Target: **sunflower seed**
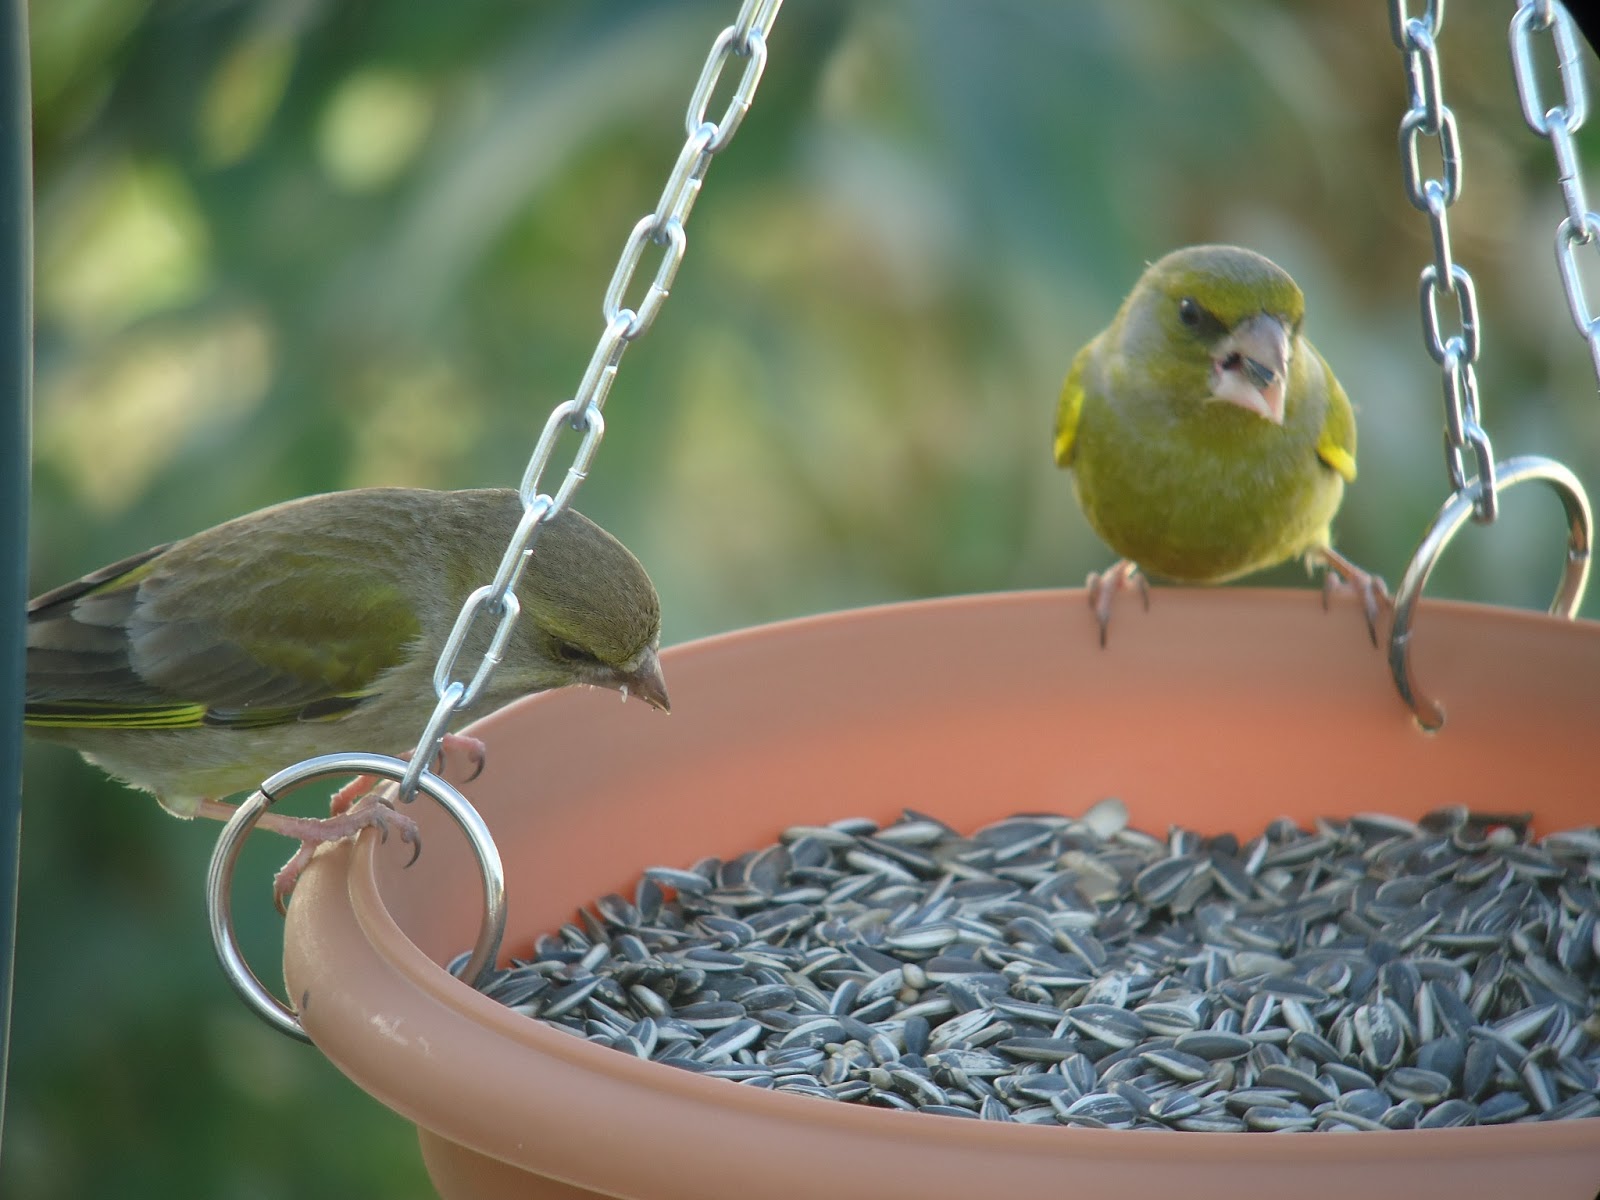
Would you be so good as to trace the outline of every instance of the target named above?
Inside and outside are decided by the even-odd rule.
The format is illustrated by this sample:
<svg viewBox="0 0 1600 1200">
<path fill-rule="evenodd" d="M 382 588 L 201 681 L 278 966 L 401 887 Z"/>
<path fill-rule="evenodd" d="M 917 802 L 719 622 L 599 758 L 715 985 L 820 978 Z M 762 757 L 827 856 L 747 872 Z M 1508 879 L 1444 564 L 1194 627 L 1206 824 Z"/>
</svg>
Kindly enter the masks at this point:
<svg viewBox="0 0 1600 1200">
<path fill-rule="evenodd" d="M 1140 1058 L 1172 1078 L 1184 1082 L 1196 1082 L 1209 1076 L 1212 1064 L 1198 1055 L 1183 1052 L 1174 1047 L 1169 1049 L 1155 1049 L 1142 1052 Z"/>
<path fill-rule="evenodd" d="M 1352 1025 L 1360 1048 L 1363 1065 L 1383 1071 L 1397 1063 L 1404 1048 L 1402 1031 L 1388 1002 L 1357 1006 L 1352 1016 Z"/>
<path fill-rule="evenodd" d="M 1224 1113 L 1208 1112 L 1202 1114 L 1177 1120 L 1174 1125 L 1177 1129 L 1189 1132 L 1220 1133 L 1240 1132 L 1248 1128 L 1243 1120 Z"/>
<path fill-rule="evenodd" d="M 1315 1128 L 1315 1118 L 1302 1106 L 1297 1105 L 1292 1107 L 1250 1107 L 1244 1111 L 1244 1122 L 1251 1129 L 1267 1132 L 1309 1131 Z"/>
<path fill-rule="evenodd" d="M 1549 1112 L 1557 1103 L 1556 1086 L 1550 1072 L 1530 1054 L 1528 1061 L 1524 1062 L 1519 1072 L 1524 1092 L 1540 1112 Z"/>
<path fill-rule="evenodd" d="M 1445 1074 L 1414 1067 L 1398 1067 L 1387 1075 L 1385 1085 L 1390 1093 L 1400 1099 L 1413 1099 L 1430 1106 L 1447 1097 L 1453 1089 L 1451 1079 Z"/>
<path fill-rule="evenodd" d="M 485 993 L 558 1028 L 632 1055 L 748 1086 L 862 1104 L 1022 1123 L 1201 1131 L 1428 1128 L 1600 1115 L 1600 829 L 1572 830 L 1531 840 L 1522 814 L 1476 814 L 1458 807 L 1412 821 L 1379 813 L 1316 822 L 1310 831 L 1280 820 L 1249 840 L 1173 827 L 1160 839 L 1128 826 L 1126 806 L 1107 800 L 1079 819 L 1037 813 L 994 822 L 969 837 L 911 809 L 884 827 L 865 817 L 789 828 L 776 844 L 726 858 L 646 869 L 631 894 L 604 894 L 488 983 Z"/>
<path fill-rule="evenodd" d="M 1140 1005 L 1134 1010 L 1150 1031 L 1158 1035 L 1177 1036 L 1196 1030 L 1203 1022 L 1206 1008 L 1204 998 L 1196 994 L 1191 1000 L 1183 1002 L 1167 1001 L 1152 1001 Z"/>
<path fill-rule="evenodd" d="M 1070 1023 L 1082 1033 L 1091 1038 L 1117 1048 L 1127 1048 L 1135 1045 L 1147 1035 L 1148 1030 L 1143 1021 L 1134 1013 L 1102 1003 L 1078 1005 L 1065 1011 L 1065 1016 Z"/>
<path fill-rule="evenodd" d="M 703 896 L 711 890 L 712 884 L 710 880 L 696 872 L 666 867 L 651 867 L 646 870 L 645 877 L 659 885 L 672 889 L 681 894 L 691 896 Z"/>
<path fill-rule="evenodd" d="M 1287 1038 L 1287 1047 L 1291 1053 L 1298 1054 L 1310 1059 L 1318 1064 L 1326 1064 L 1339 1061 L 1342 1057 L 1338 1049 L 1319 1034 L 1298 1029 Z"/>
<path fill-rule="evenodd" d="M 1196 855 L 1185 855 L 1160 860 L 1140 871 L 1133 881 L 1133 891 L 1139 900 L 1153 908 L 1168 904 L 1202 869 L 1202 862 Z"/>
<path fill-rule="evenodd" d="M 543 1005 L 540 1015 L 548 1019 L 564 1015 L 574 1010 L 592 995 L 602 982 L 600 977 L 592 975 L 589 979 L 573 982 L 551 993 Z"/>
<path fill-rule="evenodd" d="M 1280 1088 L 1290 1092 L 1304 1102 L 1311 1105 L 1333 1102 L 1337 1093 L 1308 1073 L 1290 1066 L 1273 1064 L 1261 1069 L 1256 1075 L 1258 1086 Z M 1388 1107 L 1386 1099 L 1383 1106 Z"/>
<path fill-rule="evenodd" d="M 1156 1120 L 1166 1123 L 1172 1123 L 1199 1115 L 1205 1106 L 1200 1097 L 1189 1091 L 1180 1088 L 1167 1093 L 1156 1100 L 1149 1108 L 1148 1115 Z"/>
<path fill-rule="evenodd" d="M 1120 799 L 1108 798 L 1093 805 L 1081 818 L 1082 824 L 1102 841 L 1109 840 L 1127 828 L 1129 821 L 1129 812 L 1126 806 Z"/>
<path fill-rule="evenodd" d="M 1530 1103 L 1526 1097 L 1517 1092 L 1508 1091 L 1496 1093 L 1487 1097 L 1477 1107 L 1477 1118 L 1479 1123 L 1487 1125 L 1506 1123 L 1519 1120 L 1530 1112 Z"/>
<path fill-rule="evenodd" d="M 744 1049 L 756 1041 L 764 1032 L 758 1022 L 748 1018 L 742 1018 L 716 1031 L 695 1051 L 695 1057 L 703 1062 L 729 1058 L 738 1051 Z"/>
<path fill-rule="evenodd" d="M 1131 1104 L 1121 1097 L 1108 1093 L 1094 1093 L 1064 1104 L 1061 1097 L 1052 1100 L 1051 1104 L 1058 1114 L 1058 1119 L 1067 1124 L 1080 1124 L 1092 1121 L 1101 1127 L 1111 1128 L 1130 1127 L 1138 1116 Z"/>
<path fill-rule="evenodd" d="M 1315 1128 L 1319 1130 L 1351 1130 L 1375 1132 L 1385 1131 L 1386 1127 L 1379 1120 L 1363 1116 L 1359 1114 L 1340 1110 L 1325 1110 L 1317 1116 Z"/>
<path fill-rule="evenodd" d="M 1199 1031 L 1178 1036 L 1174 1044 L 1177 1050 L 1208 1060 L 1236 1059 L 1248 1054 L 1255 1044 L 1250 1039 L 1239 1034 L 1216 1031 Z"/>
<path fill-rule="evenodd" d="M 1542 1120 L 1560 1120 L 1600 1116 L 1600 1098 L 1592 1093 L 1580 1093 L 1569 1098 L 1544 1114 Z"/>
<path fill-rule="evenodd" d="M 1453 1098 L 1444 1101 L 1430 1109 L 1417 1123 L 1417 1128 L 1428 1129 L 1448 1128 L 1477 1123 L 1477 1111 L 1474 1105 L 1458 1098 Z"/>
</svg>

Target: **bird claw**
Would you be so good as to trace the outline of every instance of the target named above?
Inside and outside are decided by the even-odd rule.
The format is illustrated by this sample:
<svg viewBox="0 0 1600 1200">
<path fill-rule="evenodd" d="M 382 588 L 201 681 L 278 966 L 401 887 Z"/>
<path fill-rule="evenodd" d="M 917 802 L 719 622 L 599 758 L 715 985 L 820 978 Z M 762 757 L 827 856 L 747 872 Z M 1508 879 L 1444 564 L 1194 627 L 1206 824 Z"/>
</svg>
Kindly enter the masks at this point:
<svg viewBox="0 0 1600 1200">
<path fill-rule="evenodd" d="M 318 843 L 307 841 L 303 841 L 292 857 L 274 874 L 272 889 L 274 906 L 281 918 L 287 915 L 288 901 L 301 873 L 310 862 Z"/>
<path fill-rule="evenodd" d="M 1131 585 L 1136 586 L 1140 594 L 1144 610 L 1148 612 L 1150 605 L 1148 581 L 1131 560 L 1119 560 L 1104 572 L 1090 574 L 1085 581 L 1088 603 L 1096 618 L 1099 631 L 1099 643 L 1102 648 L 1106 646 L 1111 609 L 1117 592 Z"/>
<path fill-rule="evenodd" d="M 276 874 L 273 881 L 273 901 L 280 914 L 286 914 L 288 900 L 301 874 L 320 845 L 354 836 L 369 826 L 378 829 L 381 841 L 386 842 L 392 826 L 399 834 L 402 842 L 413 845 L 413 854 L 405 865 L 408 869 L 420 855 L 420 833 L 416 822 L 384 801 L 374 801 L 321 820 L 306 818 L 281 818 L 271 827 L 277 832 L 299 838 L 301 844 L 295 853 Z"/>
<path fill-rule="evenodd" d="M 435 773 L 444 775 L 450 754 L 464 754 L 471 766 L 471 771 L 463 779 L 464 784 L 472 782 L 480 776 L 487 762 L 487 748 L 481 740 L 464 734 L 446 733 L 434 758 Z M 357 777 L 334 793 L 329 802 L 330 815 L 339 816 L 350 810 L 356 803 L 378 786 L 379 779 L 375 775 L 364 774 Z M 409 762 L 412 752 L 408 751 L 399 756 Z"/>
<path fill-rule="evenodd" d="M 439 754 L 439 766 L 441 774 L 446 764 L 446 755 L 460 753 L 465 754 L 473 769 L 463 778 L 463 782 L 470 783 L 477 779 L 485 768 L 487 760 L 487 749 L 485 743 L 480 739 L 464 734 L 446 733 L 442 739 Z"/>
<path fill-rule="evenodd" d="M 1348 589 L 1354 592 L 1361 602 L 1371 642 L 1375 647 L 1379 644 L 1377 626 L 1380 613 L 1384 608 L 1392 607 L 1391 598 L 1384 580 L 1375 574 L 1366 571 L 1330 548 L 1322 548 L 1315 553 L 1325 567 L 1322 601 L 1325 612 L 1330 609 L 1330 596 L 1337 590 Z"/>
<path fill-rule="evenodd" d="M 420 856 L 421 845 L 420 832 L 416 823 L 413 819 L 393 809 L 391 805 L 383 802 L 376 802 L 372 807 L 371 823 L 379 830 L 381 843 L 386 844 L 390 833 L 391 819 L 398 830 L 401 842 L 410 844 L 414 847 L 412 855 L 405 865 L 406 869 L 412 866 Z"/>
<path fill-rule="evenodd" d="M 354 805 L 374 790 L 378 786 L 379 780 L 375 775 L 365 774 L 356 777 L 339 789 L 330 797 L 329 804 L 330 816 L 338 817 L 351 810 Z"/>
</svg>

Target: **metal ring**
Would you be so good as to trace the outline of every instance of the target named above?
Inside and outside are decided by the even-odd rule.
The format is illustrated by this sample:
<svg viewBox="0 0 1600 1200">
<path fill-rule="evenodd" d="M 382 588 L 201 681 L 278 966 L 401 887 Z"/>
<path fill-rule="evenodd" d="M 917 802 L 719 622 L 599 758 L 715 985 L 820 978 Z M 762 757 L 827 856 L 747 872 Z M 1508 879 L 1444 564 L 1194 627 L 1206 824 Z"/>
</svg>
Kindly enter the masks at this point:
<svg viewBox="0 0 1600 1200">
<path fill-rule="evenodd" d="M 329 777 L 356 774 L 376 775 L 397 782 L 406 772 L 408 763 L 392 756 L 363 753 L 336 753 L 309 758 L 270 777 L 241 804 L 222 830 L 207 873 L 207 907 L 214 948 L 223 972 L 240 998 L 266 1023 L 290 1037 L 309 1043 L 310 1039 L 293 1011 L 264 985 L 245 960 L 237 944 L 232 921 L 231 886 L 239 850 L 250 831 L 281 794 Z M 418 786 L 446 810 L 470 841 L 481 871 L 483 885 L 484 919 L 471 955 L 456 975 L 477 988 L 495 965 L 504 931 L 506 919 L 504 874 L 500 857 L 486 823 L 461 793 L 433 772 L 423 771 Z"/>
<path fill-rule="evenodd" d="M 1395 595 L 1393 620 L 1389 641 L 1389 664 L 1400 696 L 1426 730 L 1435 731 L 1443 726 L 1446 714 L 1442 706 L 1419 691 L 1412 676 L 1409 654 L 1412 618 L 1430 574 L 1443 550 L 1477 509 L 1483 484 L 1481 479 L 1452 495 L 1443 505 L 1409 563 Z M 1589 574 L 1593 519 L 1586 493 L 1576 476 L 1564 465 L 1548 458 L 1525 456 L 1507 460 L 1496 468 L 1495 485 L 1501 491 L 1533 479 L 1549 485 L 1560 497 L 1568 520 L 1568 549 L 1560 586 L 1548 612 L 1570 620 L 1581 601 Z"/>
</svg>

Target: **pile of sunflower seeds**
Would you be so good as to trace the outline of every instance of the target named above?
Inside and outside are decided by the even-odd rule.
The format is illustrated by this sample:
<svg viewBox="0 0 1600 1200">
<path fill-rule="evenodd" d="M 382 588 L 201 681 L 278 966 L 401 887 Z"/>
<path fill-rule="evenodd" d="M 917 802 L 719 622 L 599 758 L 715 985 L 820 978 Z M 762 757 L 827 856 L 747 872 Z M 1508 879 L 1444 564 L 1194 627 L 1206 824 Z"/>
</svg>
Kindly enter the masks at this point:
<svg viewBox="0 0 1600 1200">
<path fill-rule="evenodd" d="M 1248 842 L 1173 828 L 1165 839 L 1129 828 L 1125 806 L 1108 799 L 1078 818 L 1033 813 L 1001 820 L 968 836 L 913 810 L 886 827 L 862 818 L 788 829 L 777 844 L 730 859 L 646 870 L 631 899 L 609 894 L 490 982 L 485 992 L 516 1010 L 637 1057 L 768 1090 L 949 1116 L 1112 1129 L 1165 1127 L 1193 1131 L 1390 1130 L 1600 1116 L 1600 830 L 1589 828 L 1530 838 L 1526 816 L 1439 810 L 1416 822 L 1376 813 L 1318 822 L 1309 831 L 1282 819 Z"/>
</svg>

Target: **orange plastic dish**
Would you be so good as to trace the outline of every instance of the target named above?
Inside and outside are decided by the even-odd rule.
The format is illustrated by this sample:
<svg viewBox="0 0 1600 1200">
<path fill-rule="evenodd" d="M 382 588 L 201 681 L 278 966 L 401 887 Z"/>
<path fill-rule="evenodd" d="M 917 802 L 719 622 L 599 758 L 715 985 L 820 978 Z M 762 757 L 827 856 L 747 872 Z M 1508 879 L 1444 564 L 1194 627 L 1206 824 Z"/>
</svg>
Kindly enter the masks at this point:
<svg viewBox="0 0 1600 1200">
<path fill-rule="evenodd" d="M 467 791 L 497 837 L 510 888 L 506 949 L 516 953 L 605 891 L 630 890 L 642 867 L 735 853 L 770 842 L 785 825 L 859 815 L 888 820 L 909 804 L 964 828 L 1025 809 L 1079 812 L 1107 794 L 1124 798 L 1140 828 L 1256 832 L 1270 819 L 1377 810 L 1412 816 L 1445 804 L 1534 811 L 1541 830 L 1600 822 L 1592 744 L 1600 732 L 1600 626 L 1474 606 L 1428 602 L 1415 621 L 1416 676 L 1447 708 L 1444 732 L 1425 735 L 1395 696 L 1386 666 L 1349 603 L 1326 613 L 1313 592 L 1157 590 L 1148 614 L 1125 602 L 1101 651 L 1081 592 L 1006 594 L 892 606 L 783 623 L 678 646 L 663 656 L 674 705 L 670 718 L 598 691 L 532 697 L 480 722 L 489 768 Z M 1085 1130 L 962 1121 L 764 1092 L 638 1060 L 554 1030 L 478 995 L 440 967 L 476 936 L 481 886 L 465 842 L 426 801 L 415 806 L 427 847 L 415 867 L 371 837 L 321 853 L 302 879 L 286 924 L 285 978 L 306 1030 L 326 1055 L 371 1095 L 417 1124 L 432 1180 L 444 1198 L 691 1200 L 890 1200 L 897 1197 L 1070 1196 L 1073 1200 L 1422 1197 L 1594 1200 L 1600 1188 L 1600 1120 L 1386 1133 L 1215 1134 Z"/>
</svg>

